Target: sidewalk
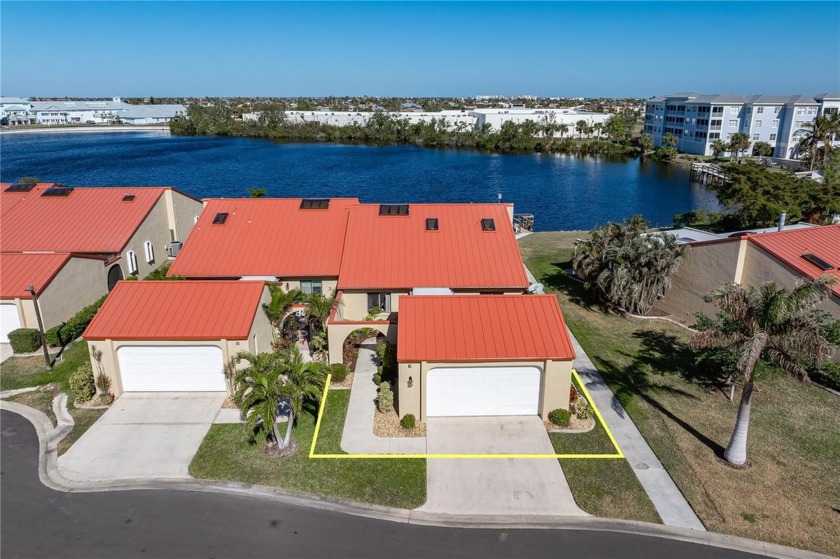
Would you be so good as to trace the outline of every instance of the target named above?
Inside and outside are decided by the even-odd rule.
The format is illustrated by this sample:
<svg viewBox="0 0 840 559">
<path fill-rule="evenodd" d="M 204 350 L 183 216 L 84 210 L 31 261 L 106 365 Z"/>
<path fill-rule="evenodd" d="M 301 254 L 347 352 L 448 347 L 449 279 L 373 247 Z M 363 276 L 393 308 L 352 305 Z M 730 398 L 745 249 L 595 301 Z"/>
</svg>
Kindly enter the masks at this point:
<svg viewBox="0 0 840 559">
<path fill-rule="evenodd" d="M 351 454 L 426 454 L 426 437 L 382 438 L 373 435 L 374 401 L 377 396 L 377 387 L 371 379 L 376 372 L 375 357 L 376 342 L 369 340 L 362 343 L 359 351 L 341 443 L 341 448 Z"/>
</svg>

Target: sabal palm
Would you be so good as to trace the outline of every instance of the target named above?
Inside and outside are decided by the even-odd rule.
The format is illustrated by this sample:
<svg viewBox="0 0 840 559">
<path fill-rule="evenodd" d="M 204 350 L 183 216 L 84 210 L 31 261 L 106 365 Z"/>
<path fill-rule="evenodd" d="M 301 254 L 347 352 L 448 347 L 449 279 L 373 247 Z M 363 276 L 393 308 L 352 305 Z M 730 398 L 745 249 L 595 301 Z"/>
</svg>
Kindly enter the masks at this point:
<svg viewBox="0 0 840 559">
<path fill-rule="evenodd" d="M 291 440 L 292 427 L 295 420 L 301 414 L 303 406 L 306 401 L 319 402 L 327 374 L 326 364 L 315 361 L 305 361 L 297 346 L 292 346 L 284 357 L 280 367 L 283 382 L 280 391 L 281 396 L 288 400 L 290 405 L 290 413 L 287 426 L 287 430 L 283 442 L 283 447 L 287 446 Z"/>
<path fill-rule="evenodd" d="M 835 279 L 823 276 L 812 282 L 805 282 L 789 291 L 770 283 L 747 288 L 734 284 L 727 285 L 708 294 L 705 299 L 720 310 L 714 319 L 700 315 L 698 325 L 699 331 L 691 337 L 694 348 L 730 347 L 738 352 L 737 370 L 745 379 L 734 431 L 725 452 L 726 460 L 735 465 L 743 465 L 747 458 L 747 441 L 756 363 L 762 356 L 777 365 L 788 374 L 805 381 L 809 380 L 806 366 L 818 366 L 830 356 L 831 344 L 824 336 L 823 317 L 815 308 L 816 304 L 828 295 L 828 287 Z"/>
<path fill-rule="evenodd" d="M 254 354 L 246 352 L 240 352 L 236 357 L 237 362 L 247 361 L 250 365 L 237 373 L 236 385 L 235 402 L 245 418 L 246 429 L 252 435 L 263 429 L 268 438 L 272 439 L 279 445 L 283 445 L 277 427 L 278 407 L 282 397 L 281 360 L 282 356 L 277 353 L 266 353 Z"/>
</svg>

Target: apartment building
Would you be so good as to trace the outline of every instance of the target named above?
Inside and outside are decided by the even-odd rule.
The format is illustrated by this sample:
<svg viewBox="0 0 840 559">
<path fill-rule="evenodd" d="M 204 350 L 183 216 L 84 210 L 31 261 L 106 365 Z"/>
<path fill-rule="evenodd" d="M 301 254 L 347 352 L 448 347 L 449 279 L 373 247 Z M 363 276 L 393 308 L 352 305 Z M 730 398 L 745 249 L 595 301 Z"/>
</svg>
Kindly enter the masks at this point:
<svg viewBox="0 0 840 559">
<path fill-rule="evenodd" d="M 820 115 L 833 113 L 840 110 L 840 92 L 815 95 L 702 95 L 694 93 L 679 93 L 650 99 L 646 102 L 643 132 L 652 135 L 655 147 L 662 145 L 664 136 L 670 134 L 678 138 L 676 149 L 680 152 L 703 155 L 714 155 L 712 146 L 717 139 L 727 141 L 737 132 L 748 134 L 751 146 L 758 142 L 765 142 L 773 146 L 773 157 L 795 159 L 799 157 L 798 143 L 807 132 L 805 125 Z"/>
</svg>

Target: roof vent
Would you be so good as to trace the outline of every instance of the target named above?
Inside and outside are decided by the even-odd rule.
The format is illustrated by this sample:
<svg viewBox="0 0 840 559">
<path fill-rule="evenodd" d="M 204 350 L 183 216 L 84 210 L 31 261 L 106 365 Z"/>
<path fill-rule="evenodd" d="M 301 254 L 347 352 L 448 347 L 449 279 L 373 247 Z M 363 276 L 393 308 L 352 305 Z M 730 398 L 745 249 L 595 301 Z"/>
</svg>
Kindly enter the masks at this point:
<svg viewBox="0 0 840 559">
<path fill-rule="evenodd" d="M 27 192 L 31 191 L 36 185 L 36 183 L 15 183 L 6 188 L 4 192 L 19 192 L 17 193 Z"/>
<path fill-rule="evenodd" d="M 426 224 L 426 230 L 429 231 L 435 231 L 439 230 L 439 222 L 438 218 L 427 218 L 425 222 Z"/>
<path fill-rule="evenodd" d="M 409 215 L 409 204 L 381 204 L 379 208 L 379 216 L 405 216 Z"/>
<path fill-rule="evenodd" d="M 330 201 L 329 199 L 301 199 L 300 209 L 328 209 Z"/>
<path fill-rule="evenodd" d="M 65 197 L 69 195 L 74 189 L 73 187 L 57 186 L 53 186 L 43 191 L 41 194 L 42 197 Z"/>
<path fill-rule="evenodd" d="M 830 271 L 836 268 L 830 264 L 826 261 L 818 256 L 812 253 L 807 253 L 802 255 L 802 258 L 813 264 L 819 268 L 824 271 Z"/>
<path fill-rule="evenodd" d="M 132 194 L 127 194 L 123 196 L 122 201 L 126 202 L 130 202 L 135 200 L 136 196 Z"/>
<path fill-rule="evenodd" d="M 495 231 L 496 229 L 495 222 L 493 218 L 485 218 L 481 220 L 481 226 L 483 231 Z"/>
<path fill-rule="evenodd" d="M 229 215 L 229 213 L 225 212 L 221 212 L 216 214 L 212 222 L 214 224 L 224 224 L 226 221 Z"/>
</svg>

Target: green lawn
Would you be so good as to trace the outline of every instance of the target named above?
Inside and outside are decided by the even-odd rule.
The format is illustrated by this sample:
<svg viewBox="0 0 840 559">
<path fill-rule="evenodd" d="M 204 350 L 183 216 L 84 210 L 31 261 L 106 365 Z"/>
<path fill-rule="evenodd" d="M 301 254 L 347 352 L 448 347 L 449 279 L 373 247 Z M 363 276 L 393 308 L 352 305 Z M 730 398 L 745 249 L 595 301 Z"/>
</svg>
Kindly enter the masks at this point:
<svg viewBox="0 0 840 559">
<path fill-rule="evenodd" d="M 89 360 L 87 342 L 79 341 L 65 348 L 60 359 L 51 370 L 46 366 L 42 355 L 27 357 L 12 356 L 0 365 L 0 390 L 8 390 L 54 383 L 58 384 L 60 389 L 65 392 L 69 391 L 68 380 L 70 375 L 83 363 Z"/>
<path fill-rule="evenodd" d="M 695 365 L 687 330 L 663 322 L 627 319 L 603 311 L 577 283 L 569 279 L 562 270 L 569 267 L 573 251 L 568 234 L 540 233 L 520 239 L 523 257 L 535 275 L 557 295 L 567 323 L 707 528 L 716 531 L 783 544 L 840 556 L 840 482 L 840 398 L 818 388 L 802 384 L 764 366 L 757 382 L 759 392 L 754 395 L 749 445 L 751 468 L 737 471 L 723 464 L 716 457 L 728 442 L 737 412 L 739 391 L 733 403 L 709 377 L 708 370 Z M 614 484 L 615 471 L 604 472 L 602 488 Z M 561 463 L 568 472 L 567 461 Z"/>
<path fill-rule="evenodd" d="M 293 435 L 301 447 L 296 455 L 280 459 L 264 456 L 262 443 L 249 444 L 241 425 L 213 425 L 190 466 L 190 473 L 197 478 L 222 479 L 276 487 L 333 498 L 407 509 L 417 508 L 426 501 L 426 461 L 422 459 L 309 459 L 308 455 L 315 425 L 315 414 L 305 413 L 294 428 Z M 317 445 L 318 453 L 346 454 L 339 447 L 350 394 L 349 390 L 337 390 L 329 393 Z"/>
</svg>

